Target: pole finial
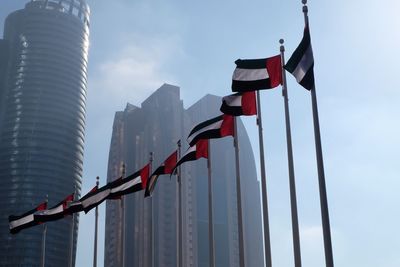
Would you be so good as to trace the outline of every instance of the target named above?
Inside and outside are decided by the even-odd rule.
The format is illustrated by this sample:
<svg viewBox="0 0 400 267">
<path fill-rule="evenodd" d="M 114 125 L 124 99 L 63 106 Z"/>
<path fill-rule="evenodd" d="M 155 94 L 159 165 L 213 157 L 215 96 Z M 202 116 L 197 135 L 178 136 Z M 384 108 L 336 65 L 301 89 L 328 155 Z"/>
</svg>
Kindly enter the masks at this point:
<svg viewBox="0 0 400 267">
<path fill-rule="evenodd" d="M 181 139 L 179 139 L 177 143 L 178 147 L 181 147 Z"/>
<path fill-rule="evenodd" d="M 100 185 L 99 184 L 99 176 L 96 176 L 96 186 Z"/>
<path fill-rule="evenodd" d="M 304 14 L 307 14 L 308 12 L 308 6 L 305 4 L 307 4 L 307 0 L 302 0 L 303 6 L 302 10 Z"/>
<path fill-rule="evenodd" d="M 149 161 L 152 162 L 153 160 L 153 152 L 150 152 L 149 155 L 150 156 Z"/>
<path fill-rule="evenodd" d="M 284 44 L 283 46 L 284 42 L 284 39 L 280 39 L 279 42 L 281 44 L 280 47 L 280 51 L 283 52 L 285 51 Z"/>
</svg>

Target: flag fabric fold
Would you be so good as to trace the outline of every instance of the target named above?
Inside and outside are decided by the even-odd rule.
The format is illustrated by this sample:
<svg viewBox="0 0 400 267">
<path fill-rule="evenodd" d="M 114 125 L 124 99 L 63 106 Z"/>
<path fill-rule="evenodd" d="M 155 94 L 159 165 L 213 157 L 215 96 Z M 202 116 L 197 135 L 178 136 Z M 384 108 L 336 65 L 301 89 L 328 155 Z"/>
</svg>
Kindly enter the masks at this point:
<svg viewBox="0 0 400 267">
<path fill-rule="evenodd" d="M 74 200 L 68 203 L 67 208 L 64 212 L 65 214 L 70 215 L 74 213 L 80 212 L 84 210 L 83 207 L 82 203 L 81 201 L 85 199 L 90 195 L 94 193 L 98 188 L 98 186 L 94 186 L 85 196 L 82 197 L 78 200 Z"/>
<path fill-rule="evenodd" d="M 146 188 L 147 181 L 149 176 L 150 168 L 150 164 L 148 164 L 140 170 L 132 174 L 125 178 L 117 180 L 109 184 L 110 188 L 110 193 L 106 199 L 115 199 L 127 194 L 135 192 L 140 191 Z"/>
<path fill-rule="evenodd" d="M 149 180 L 146 187 L 145 193 L 145 197 L 147 197 L 151 195 L 154 190 L 157 181 L 159 176 L 161 175 L 168 174 L 172 174 L 174 167 L 177 163 L 177 151 L 176 149 L 163 163 L 163 164 L 156 169 L 149 178 Z"/>
<path fill-rule="evenodd" d="M 308 27 L 305 27 L 303 37 L 299 45 L 294 52 L 284 67 L 288 71 L 295 77 L 298 83 L 308 90 L 311 90 L 314 86 L 314 70 L 313 72 L 314 63 L 313 54 L 310 35 Z"/>
<path fill-rule="evenodd" d="M 72 202 L 74 198 L 74 194 L 68 195 L 65 199 L 54 206 L 52 208 L 39 211 L 38 212 L 34 214 L 34 217 L 35 221 L 42 223 L 50 221 L 53 221 L 64 218 L 67 214 L 66 215 L 66 211 L 70 202 Z"/>
<path fill-rule="evenodd" d="M 209 120 L 203 122 L 195 126 L 190 133 L 188 137 L 188 141 L 190 146 L 192 146 L 198 142 L 198 140 L 205 139 L 210 139 L 221 138 L 227 136 L 233 136 L 234 132 L 234 121 L 233 116 L 227 115 L 224 114 Z"/>
<path fill-rule="evenodd" d="M 208 158 L 208 140 L 201 139 L 203 140 L 200 140 L 194 145 L 188 148 L 188 149 L 185 154 L 181 157 L 173 169 L 172 172 L 173 173 L 177 167 L 181 165 L 183 163 L 189 161 L 194 161 L 200 158 Z"/>
<path fill-rule="evenodd" d="M 79 200 L 82 206 L 82 210 L 86 213 L 87 213 L 92 209 L 101 204 L 110 194 L 110 190 L 109 185 L 106 185 L 98 189 L 98 185 L 94 188 L 87 194 Z"/>
<path fill-rule="evenodd" d="M 24 229 L 40 224 L 39 222 L 35 221 L 34 214 L 37 212 L 42 211 L 47 209 L 47 202 L 44 202 L 39 205 L 35 208 L 23 214 L 18 216 L 12 215 L 9 216 L 9 229 L 11 234 L 15 234 Z"/>
<path fill-rule="evenodd" d="M 244 59 L 246 60 L 239 59 L 235 61 L 236 68 L 233 73 L 232 82 L 232 92 L 241 92 L 258 90 L 263 89 L 271 89 L 278 86 L 282 83 L 282 67 L 280 55 L 261 59 Z"/>
<path fill-rule="evenodd" d="M 245 115 L 247 116 L 252 115 L 256 115 L 257 113 L 256 100 L 255 91 L 250 91 L 248 92 L 237 93 L 230 95 L 226 96 L 222 98 L 222 104 L 220 110 L 223 113 L 228 115 L 237 116 Z"/>
</svg>

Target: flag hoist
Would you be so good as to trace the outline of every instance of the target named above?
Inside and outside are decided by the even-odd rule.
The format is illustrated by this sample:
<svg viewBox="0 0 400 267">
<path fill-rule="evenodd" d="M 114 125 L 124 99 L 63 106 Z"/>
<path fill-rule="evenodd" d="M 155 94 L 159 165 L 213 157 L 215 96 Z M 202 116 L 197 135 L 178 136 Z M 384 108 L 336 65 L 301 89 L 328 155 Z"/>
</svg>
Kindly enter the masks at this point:
<svg viewBox="0 0 400 267">
<path fill-rule="evenodd" d="M 236 180 L 237 198 L 237 203 L 238 221 L 238 225 L 239 247 L 239 258 L 240 266 L 243 267 L 245 266 L 245 256 L 244 245 L 243 224 L 242 207 L 241 194 L 240 171 L 240 164 L 239 147 L 239 143 L 237 123 L 237 117 L 234 117 L 234 132 L 233 137 L 234 137 L 235 159 Z"/>
<path fill-rule="evenodd" d="M 75 213 L 72 213 L 71 216 L 71 225 L 70 240 L 71 244 L 70 245 L 70 252 L 69 267 L 73 267 L 74 266 L 73 261 L 73 257 L 74 239 L 74 235 L 75 217 Z M 69 204 L 68 207 L 69 207 L 71 203 L 75 201 L 75 198 L 77 194 L 77 189 L 75 184 L 74 187 L 74 192 L 72 196 L 73 196 L 71 202 L 67 203 Z"/>
<path fill-rule="evenodd" d="M 94 246 L 93 263 L 93 267 L 97 267 L 97 249 L 98 231 L 98 207 L 96 204 L 95 213 L 95 229 L 94 242 Z M 99 176 L 97 176 L 96 179 L 96 188 L 98 188 L 99 184 Z"/>
<path fill-rule="evenodd" d="M 320 199 L 324 245 L 326 267 L 334 267 L 331 237 L 330 222 L 329 217 L 327 197 L 323 160 L 318 110 L 316 92 L 313 68 L 314 62 L 310 35 L 308 13 L 307 0 L 302 0 L 305 25 L 303 38 L 291 57 L 285 65 L 285 69 L 289 71 L 296 78 L 297 82 L 311 92 L 311 96 L 314 130 L 316 153 L 318 175 Z"/>
<path fill-rule="evenodd" d="M 282 83 L 282 68 L 280 54 L 272 57 L 260 59 L 247 59 L 243 60 L 239 59 L 235 61 L 236 66 L 232 78 L 232 92 L 241 92 L 256 91 L 257 120 L 256 121 L 258 126 L 259 138 L 260 162 L 262 189 L 263 220 L 264 236 L 265 261 L 266 267 L 272 267 L 269 221 L 268 210 L 266 175 L 264 153 L 263 131 L 262 124 L 260 90 L 265 89 L 271 89 L 276 87 Z"/>
<path fill-rule="evenodd" d="M 178 259 L 177 258 L 178 263 L 178 267 L 182 267 L 183 265 L 183 253 L 182 248 L 183 250 L 182 241 L 183 232 L 182 215 L 182 185 L 181 166 L 179 166 L 177 172 L 178 197 L 178 222 L 177 224 L 178 228 L 177 235 L 178 233 L 177 240 L 178 246 L 177 244 L 178 251 L 177 255 Z M 181 140 L 178 140 L 177 145 L 178 146 L 177 153 L 177 158 L 181 158 Z M 177 161 L 176 159 L 175 162 Z"/>
<path fill-rule="evenodd" d="M 42 241 L 42 252 L 41 263 L 41 267 L 45 267 L 45 263 L 46 247 L 46 240 L 47 228 L 47 224 L 45 223 L 43 224 Z M 45 199 L 46 207 L 47 209 L 48 199 L 48 195 L 46 195 L 46 201 Z"/>
<path fill-rule="evenodd" d="M 292 144 L 291 131 L 290 120 L 289 105 L 288 92 L 286 78 L 286 74 L 284 68 L 282 67 L 282 95 L 284 99 L 285 118 L 286 128 L 287 151 L 288 161 L 289 184 L 290 192 L 291 213 L 292 223 L 292 231 L 293 241 L 294 259 L 295 267 L 301 267 L 301 256 L 300 243 L 299 228 L 298 219 L 297 202 L 295 180 L 294 165 Z M 283 43 L 284 45 L 284 40 L 280 38 L 280 49 L 282 66 L 285 66 L 285 60 L 284 53 L 285 49 Z"/>
<path fill-rule="evenodd" d="M 124 196 L 121 196 L 120 203 L 121 224 L 121 233 L 120 231 L 121 237 L 121 259 L 122 267 L 126 266 L 125 265 L 125 216 L 125 200 Z M 121 179 L 124 179 L 126 174 L 126 167 L 124 161 L 122 164 L 121 177 Z"/>
<path fill-rule="evenodd" d="M 210 267 L 214 267 L 215 265 L 215 258 L 214 239 L 213 218 L 213 204 L 212 183 L 212 173 L 211 158 L 210 139 L 206 140 L 208 149 L 207 165 L 208 175 L 208 206 L 209 228 L 208 226 L 209 234 L 209 263 Z"/>
</svg>

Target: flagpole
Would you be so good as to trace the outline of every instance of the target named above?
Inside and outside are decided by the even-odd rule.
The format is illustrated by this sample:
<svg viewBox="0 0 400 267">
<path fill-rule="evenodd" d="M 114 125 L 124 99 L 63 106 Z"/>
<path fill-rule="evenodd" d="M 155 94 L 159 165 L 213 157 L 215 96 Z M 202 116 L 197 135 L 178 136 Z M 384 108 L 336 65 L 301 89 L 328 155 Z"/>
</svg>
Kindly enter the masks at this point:
<svg viewBox="0 0 400 267">
<path fill-rule="evenodd" d="M 326 267 L 334 267 L 331 235 L 330 224 L 328 207 L 326 187 L 324 169 L 321 140 L 319 120 L 317 102 L 315 84 L 311 91 L 312 109 L 313 115 L 314 129 L 316 152 L 318 174 L 319 188 L 320 198 L 321 212 L 323 233 L 324 243 L 325 257 Z M 303 5 L 303 9 L 305 24 L 308 28 L 309 25 L 308 14 L 307 0 L 302 0 Z"/>
<path fill-rule="evenodd" d="M 269 220 L 268 211 L 267 192 L 266 175 L 264 155 L 263 132 L 262 124 L 261 107 L 260 93 L 257 89 L 257 122 L 259 134 L 259 140 L 260 158 L 261 176 L 262 188 L 263 210 L 264 237 L 265 261 L 266 267 L 272 267 L 271 248 L 270 239 Z"/>
<path fill-rule="evenodd" d="M 301 267 L 301 259 L 300 240 L 299 231 L 298 216 L 296 194 L 295 176 L 294 169 L 294 165 L 292 145 L 291 131 L 289 109 L 288 91 L 287 89 L 286 72 L 282 67 L 282 76 L 283 80 L 282 89 L 282 95 L 284 99 L 285 115 L 286 129 L 287 149 L 289 177 L 290 197 L 291 205 L 292 227 L 294 258 L 295 267 Z M 285 49 L 284 45 L 284 39 L 279 39 L 280 45 L 281 62 L 283 67 L 285 64 L 285 60 L 284 53 Z"/>
<path fill-rule="evenodd" d="M 244 247 L 243 226 L 242 208 L 241 193 L 240 172 L 240 164 L 239 159 L 240 161 L 239 152 L 238 130 L 237 125 L 237 117 L 234 117 L 234 145 L 235 149 L 236 171 L 236 177 L 237 197 L 237 201 L 238 223 L 239 245 L 239 255 L 240 265 L 238 266 L 244 267 L 245 265 L 245 254 Z"/>
<path fill-rule="evenodd" d="M 178 166 L 177 178 L 178 188 L 178 236 L 177 240 L 178 246 L 178 257 L 177 261 L 178 263 L 178 267 L 182 267 L 183 260 L 182 257 L 183 253 L 182 252 L 182 205 L 182 195 L 181 174 L 181 168 L 182 167 Z M 181 155 L 181 141 L 180 139 L 177 143 L 178 147 L 178 157 L 176 158 L 180 159 Z"/>
<path fill-rule="evenodd" d="M 150 198 L 151 204 L 151 236 L 150 240 L 151 244 L 151 266 L 154 267 L 155 260 L 154 259 L 155 255 L 154 250 L 154 212 L 153 197 Z M 149 172 L 150 176 L 152 172 L 153 152 L 150 152 L 149 159 L 150 164 L 149 167 L 150 168 Z"/>
<path fill-rule="evenodd" d="M 120 206 L 121 218 L 121 258 L 122 267 L 126 266 L 125 265 L 125 205 L 124 196 L 121 196 Z M 125 178 L 126 168 L 125 164 L 126 163 L 122 162 L 122 165 L 121 176 L 123 180 Z"/>
<path fill-rule="evenodd" d="M 73 267 L 73 257 L 74 239 L 74 235 L 75 217 L 75 213 L 72 213 L 71 231 L 70 242 L 71 240 L 70 249 L 70 258 L 69 267 Z M 74 185 L 74 190 L 73 201 L 75 200 L 76 192 L 76 185 Z"/>
<path fill-rule="evenodd" d="M 42 252 L 41 263 L 41 267 L 44 267 L 45 265 L 46 243 L 47 226 L 47 225 L 45 222 L 43 226 L 42 241 Z M 48 202 L 48 195 L 46 195 L 46 205 Z"/>
<path fill-rule="evenodd" d="M 98 230 L 98 206 L 96 206 L 95 211 L 95 229 L 94 246 L 93 264 L 93 267 L 97 267 L 97 248 Z M 99 183 L 99 176 L 97 176 L 96 179 L 96 185 L 98 189 Z"/>
<path fill-rule="evenodd" d="M 211 176 L 211 151 L 210 140 L 208 140 L 208 155 L 207 159 L 208 177 L 208 202 L 209 222 L 209 252 L 209 261 L 210 267 L 214 267 L 215 265 L 214 245 L 214 241 L 213 220 L 213 209 L 212 192 L 212 188 L 211 181 L 212 183 Z"/>
</svg>

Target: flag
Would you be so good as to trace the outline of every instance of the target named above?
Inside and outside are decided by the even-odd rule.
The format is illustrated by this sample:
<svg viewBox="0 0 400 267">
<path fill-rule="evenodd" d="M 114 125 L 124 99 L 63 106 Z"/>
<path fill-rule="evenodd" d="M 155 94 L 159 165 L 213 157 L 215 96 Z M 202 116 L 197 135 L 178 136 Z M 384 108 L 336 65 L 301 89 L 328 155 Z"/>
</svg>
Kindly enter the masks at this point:
<svg viewBox="0 0 400 267">
<path fill-rule="evenodd" d="M 233 116 L 227 115 L 221 115 L 214 118 L 203 122 L 194 127 L 190 133 L 188 137 L 188 141 L 190 146 L 192 146 L 197 143 L 198 140 L 205 139 L 211 139 L 224 137 L 229 135 L 233 136 L 234 132 L 234 121 Z"/>
<path fill-rule="evenodd" d="M 110 199 L 114 199 L 121 196 L 131 193 L 135 192 L 140 191 L 146 188 L 147 181 L 149 176 L 150 168 L 150 164 L 148 164 L 145 166 L 140 170 L 132 174 L 125 178 L 119 180 L 119 182 L 115 183 L 112 184 L 112 188 L 110 185 L 111 190 L 109 196 L 106 198 Z"/>
<path fill-rule="evenodd" d="M 9 217 L 9 225 L 10 233 L 15 234 L 24 229 L 40 224 L 39 222 L 35 221 L 34 216 L 35 213 L 39 211 L 46 210 L 47 208 L 47 202 L 44 202 L 39 205 L 35 208 L 19 216 L 11 215 Z"/>
<path fill-rule="evenodd" d="M 164 161 L 162 165 L 157 168 L 150 177 L 146 187 L 145 193 L 145 197 L 147 197 L 151 195 L 155 187 L 159 175 L 168 174 L 172 174 L 174 167 L 177 163 L 177 150 L 176 150 Z"/>
<path fill-rule="evenodd" d="M 70 194 L 72 195 L 67 196 L 64 200 L 59 203 L 51 208 L 40 211 L 34 214 L 34 220 L 41 223 L 45 222 L 57 220 L 62 218 L 66 215 L 67 215 L 65 212 L 67 209 L 69 202 L 73 201 L 74 197 L 74 194 Z"/>
<path fill-rule="evenodd" d="M 98 188 L 97 184 L 96 186 L 91 189 L 86 195 L 82 197 L 78 200 L 74 200 L 68 203 L 67 208 L 64 212 L 67 215 L 71 215 L 71 214 L 83 211 L 83 207 L 81 201 L 82 200 L 86 199 L 89 195 L 95 192 Z"/>
<path fill-rule="evenodd" d="M 233 73 L 232 82 L 232 92 L 241 92 L 258 90 L 263 89 L 270 89 L 279 86 L 282 82 L 282 72 L 281 59 L 279 55 L 268 58 L 258 59 L 247 59 L 243 60 L 239 59 L 235 61 L 236 67 Z"/>
<path fill-rule="evenodd" d="M 254 90 L 249 92 L 238 93 L 226 96 L 222 98 L 222 103 L 220 111 L 225 114 L 234 116 L 249 115 L 257 115 L 256 98 Z"/>
<path fill-rule="evenodd" d="M 299 45 L 294 52 L 284 67 L 288 71 L 296 78 L 297 82 L 305 88 L 311 90 L 314 86 L 314 73 L 313 69 L 314 65 L 313 53 L 311 43 L 309 28 L 305 26 L 303 37 Z"/>
<path fill-rule="evenodd" d="M 80 200 L 81 205 L 84 212 L 87 213 L 92 209 L 102 203 L 110 194 L 110 190 L 109 185 L 106 185 L 98 189 L 98 185 L 87 194 L 83 197 Z"/>
<path fill-rule="evenodd" d="M 189 147 L 189 148 L 186 152 L 180 159 L 177 163 L 175 167 L 173 168 L 172 173 L 173 173 L 178 166 L 185 162 L 190 161 L 194 161 L 200 158 L 208 158 L 208 140 L 200 140 L 193 146 Z"/>
</svg>

